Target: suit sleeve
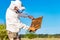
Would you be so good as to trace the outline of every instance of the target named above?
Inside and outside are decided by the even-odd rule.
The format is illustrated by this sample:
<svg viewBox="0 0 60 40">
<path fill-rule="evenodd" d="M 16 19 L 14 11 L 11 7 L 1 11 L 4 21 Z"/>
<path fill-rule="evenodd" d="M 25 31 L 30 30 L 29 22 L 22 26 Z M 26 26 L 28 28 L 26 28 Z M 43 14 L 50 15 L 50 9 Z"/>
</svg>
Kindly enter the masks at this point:
<svg viewBox="0 0 60 40">
<path fill-rule="evenodd" d="M 19 17 L 27 17 L 30 16 L 24 13 L 19 13 Z"/>
</svg>

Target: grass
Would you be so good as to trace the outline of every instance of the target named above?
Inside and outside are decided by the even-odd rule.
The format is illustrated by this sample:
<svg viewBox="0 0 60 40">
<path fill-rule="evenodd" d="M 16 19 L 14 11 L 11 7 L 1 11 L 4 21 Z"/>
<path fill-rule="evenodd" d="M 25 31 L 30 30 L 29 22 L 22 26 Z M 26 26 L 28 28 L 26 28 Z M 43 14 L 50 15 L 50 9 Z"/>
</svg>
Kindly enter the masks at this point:
<svg viewBox="0 0 60 40">
<path fill-rule="evenodd" d="M 21 40 L 60 40 L 60 38 L 37 38 L 31 39 L 25 38 L 21 38 Z"/>
</svg>

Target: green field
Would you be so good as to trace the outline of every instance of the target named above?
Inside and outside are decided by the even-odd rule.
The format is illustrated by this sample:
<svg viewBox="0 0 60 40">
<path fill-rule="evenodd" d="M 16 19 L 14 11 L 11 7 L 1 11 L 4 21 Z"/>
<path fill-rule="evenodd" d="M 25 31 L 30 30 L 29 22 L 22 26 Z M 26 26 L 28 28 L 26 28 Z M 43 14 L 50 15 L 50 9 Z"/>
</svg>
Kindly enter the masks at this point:
<svg viewBox="0 0 60 40">
<path fill-rule="evenodd" d="M 21 38 L 21 40 L 60 40 L 60 38 L 37 38 L 31 39 L 25 38 Z M 6 40 L 5 38 L 4 40 Z M 0 38 L 0 40 L 1 40 L 1 39 Z"/>
</svg>

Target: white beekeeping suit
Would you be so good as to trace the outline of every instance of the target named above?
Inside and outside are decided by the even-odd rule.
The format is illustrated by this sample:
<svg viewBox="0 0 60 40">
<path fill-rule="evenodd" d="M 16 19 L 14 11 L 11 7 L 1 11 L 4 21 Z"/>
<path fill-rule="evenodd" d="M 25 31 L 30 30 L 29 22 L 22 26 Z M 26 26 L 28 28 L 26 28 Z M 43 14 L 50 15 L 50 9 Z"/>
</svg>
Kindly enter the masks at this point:
<svg viewBox="0 0 60 40">
<path fill-rule="evenodd" d="M 26 9 L 24 8 L 26 7 L 22 7 L 22 5 L 21 1 L 17 0 L 15 1 L 11 1 L 11 3 L 6 12 L 6 30 L 8 30 L 12 32 L 19 32 L 19 28 L 22 28 L 27 30 L 29 27 L 21 22 L 18 17 L 19 14 L 16 13 L 15 10 L 13 10 L 16 5 L 19 9 L 20 10 Z M 27 18 L 27 15 L 22 15 L 21 13 L 21 16 L 26 16 Z"/>
</svg>

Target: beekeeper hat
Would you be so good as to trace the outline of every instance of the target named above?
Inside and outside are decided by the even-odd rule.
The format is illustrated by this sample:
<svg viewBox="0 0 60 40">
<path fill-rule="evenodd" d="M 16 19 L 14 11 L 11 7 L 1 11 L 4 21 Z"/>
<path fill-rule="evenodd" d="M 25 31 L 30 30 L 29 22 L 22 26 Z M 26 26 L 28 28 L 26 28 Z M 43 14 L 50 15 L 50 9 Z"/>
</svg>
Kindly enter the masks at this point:
<svg viewBox="0 0 60 40">
<path fill-rule="evenodd" d="M 21 1 L 17 0 L 15 1 L 11 1 L 11 2 L 10 8 L 14 9 L 15 5 L 18 9 L 22 10 L 26 8 L 24 6 L 23 8 Z"/>
</svg>

